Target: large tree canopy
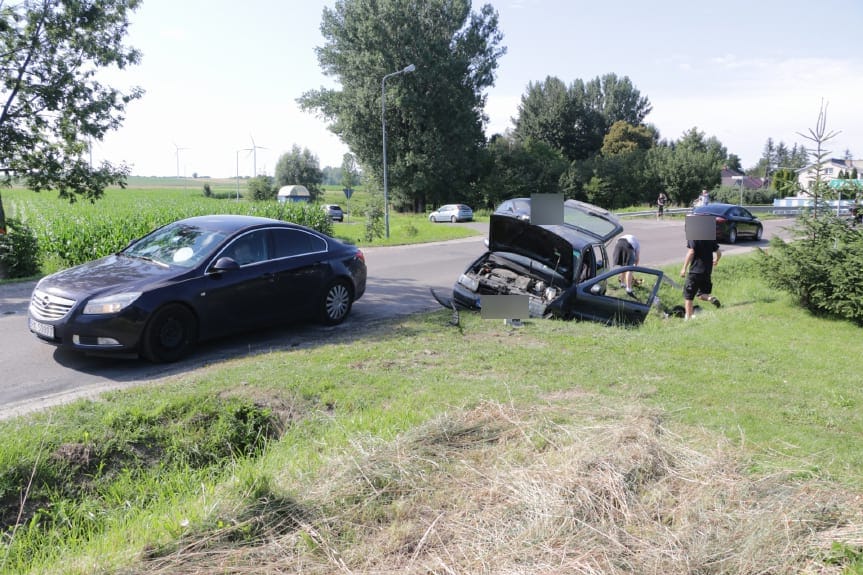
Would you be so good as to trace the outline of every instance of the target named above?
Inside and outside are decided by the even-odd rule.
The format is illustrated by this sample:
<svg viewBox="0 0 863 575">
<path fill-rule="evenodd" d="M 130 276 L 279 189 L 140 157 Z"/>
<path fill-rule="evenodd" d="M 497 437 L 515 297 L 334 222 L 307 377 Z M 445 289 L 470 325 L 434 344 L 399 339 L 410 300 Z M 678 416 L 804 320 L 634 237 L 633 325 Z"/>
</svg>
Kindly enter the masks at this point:
<svg viewBox="0 0 863 575">
<path fill-rule="evenodd" d="M 128 26 L 128 14 L 139 6 L 141 0 L 25 0 L 15 3 L 0 3 L 0 158 L 4 185 L 20 177 L 35 191 L 57 189 L 61 196 L 73 200 L 79 195 L 92 199 L 99 197 L 107 185 L 125 183 L 126 166 L 115 167 L 108 163 L 92 168 L 86 156 L 90 139 L 100 140 L 107 132 L 120 126 L 127 103 L 143 95 L 138 87 L 125 94 L 98 81 L 96 72 L 105 68 L 122 68 L 139 62 L 140 52 L 122 45 Z"/>
<path fill-rule="evenodd" d="M 304 109 L 316 111 L 331 123 L 329 128 L 348 145 L 368 174 L 382 175 L 382 78 L 414 63 L 417 71 L 390 78 L 385 87 L 389 178 L 397 202 L 419 208 L 428 203 L 439 204 L 450 200 L 453 188 L 467 185 L 476 178 L 477 159 L 484 141 L 484 90 L 493 84 L 497 61 L 504 51 L 496 10 L 485 4 L 478 13 L 472 13 L 470 0 L 429 0 L 422 2 L 403 0 L 338 0 L 332 8 L 324 8 L 321 30 L 327 43 L 316 50 L 323 72 L 338 79 L 342 89 L 321 89 L 305 93 L 298 101 Z"/>
<path fill-rule="evenodd" d="M 697 128 L 692 128 L 684 134 L 680 140 L 670 144 L 664 143 L 651 149 L 647 155 L 648 168 L 672 201 L 680 205 L 689 205 L 703 189 L 712 189 L 720 184 L 721 176 L 721 169 L 727 157 L 727 151 L 715 137 L 706 138 Z"/>
<path fill-rule="evenodd" d="M 616 122 L 625 122 L 633 126 L 641 126 L 645 117 L 652 108 L 647 98 L 642 96 L 627 77 L 619 78 L 613 73 L 585 82 L 578 78 L 567 88 L 559 78 L 549 77 L 543 82 L 528 85 L 527 93 L 523 95 L 514 124 L 513 134 L 517 141 L 525 142 L 531 139 L 543 141 L 562 152 L 570 161 L 587 159 L 600 151 L 605 136 Z"/>
</svg>

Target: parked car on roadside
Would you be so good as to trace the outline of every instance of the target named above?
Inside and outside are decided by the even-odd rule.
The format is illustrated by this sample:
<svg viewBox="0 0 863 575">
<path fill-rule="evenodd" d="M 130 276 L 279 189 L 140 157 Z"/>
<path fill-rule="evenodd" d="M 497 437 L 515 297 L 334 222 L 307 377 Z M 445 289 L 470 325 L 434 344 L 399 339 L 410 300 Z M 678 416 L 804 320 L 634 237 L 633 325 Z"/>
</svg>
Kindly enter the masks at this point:
<svg viewBox="0 0 863 575">
<path fill-rule="evenodd" d="M 189 354 L 197 342 L 249 330 L 312 318 L 330 326 L 342 322 L 365 291 L 367 274 L 363 251 L 309 228 L 273 219 L 236 215 L 209 215 L 180 220 L 166 225 L 137 240 L 118 253 L 52 274 L 39 281 L 32 293 L 29 309 L 29 330 L 41 339 L 64 348 L 97 354 L 112 353 L 136 354 L 154 362 L 172 362 Z"/>
<path fill-rule="evenodd" d="M 494 214 L 505 215 L 515 217 L 524 221 L 530 221 L 530 198 L 513 198 L 515 199 L 504 200 L 495 210 Z"/>
<path fill-rule="evenodd" d="M 745 208 L 734 204 L 716 203 L 711 203 L 706 205 L 693 208 L 692 215 L 707 215 L 714 216 L 716 220 L 716 240 L 733 244 L 744 238 L 757 241 L 761 239 L 763 234 L 763 226 L 759 219 Z"/>
<path fill-rule="evenodd" d="M 342 222 L 344 218 L 343 211 L 339 205 L 331 204 L 326 204 L 322 206 L 322 208 L 329 218 L 333 221 L 337 221 Z"/>
<path fill-rule="evenodd" d="M 429 216 L 429 221 L 434 222 L 449 222 L 454 223 L 464 221 L 473 221 L 473 211 L 469 206 L 462 204 L 447 204 L 432 212 Z"/>
<path fill-rule="evenodd" d="M 591 320 L 606 323 L 641 324 L 655 302 L 663 275 L 662 271 L 634 266 L 612 268 L 605 246 L 624 229 L 613 214 L 589 204 L 570 201 L 567 222 L 563 225 L 534 225 L 517 217 L 495 214 L 490 215 L 488 251 L 470 264 L 454 285 L 451 298 L 431 291 L 439 303 L 447 308 L 481 310 L 483 297 L 489 295 L 516 295 L 528 297 L 529 317 Z M 631 296 L 617 282 L 618 275 L 628 270 L 636 274 L 635 287 Z"/>
</svg>

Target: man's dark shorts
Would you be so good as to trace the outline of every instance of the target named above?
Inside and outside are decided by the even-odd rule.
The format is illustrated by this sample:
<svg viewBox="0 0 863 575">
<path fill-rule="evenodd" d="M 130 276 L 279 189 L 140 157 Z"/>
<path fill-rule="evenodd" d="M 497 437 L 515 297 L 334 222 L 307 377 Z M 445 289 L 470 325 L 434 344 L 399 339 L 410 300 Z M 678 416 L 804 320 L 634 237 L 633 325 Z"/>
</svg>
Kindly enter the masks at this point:
<svg viewBox="0 0 863 575">
<path fill-rule="evenodd" d="M 613 254 L 613 261 L 615 266 L 629 266 L 635 264 L 635 249 L 627 240 L 620 238 L 616 242 Z"/>
<path fill-rule="evenodd" d="M 712 294 L 712 279 L 710 275 L 701 273 L 689 273 L 687 275 L 683 290 L 684 300 L 694 300 L 696 296 L 703 294 Z"/>
</svg>

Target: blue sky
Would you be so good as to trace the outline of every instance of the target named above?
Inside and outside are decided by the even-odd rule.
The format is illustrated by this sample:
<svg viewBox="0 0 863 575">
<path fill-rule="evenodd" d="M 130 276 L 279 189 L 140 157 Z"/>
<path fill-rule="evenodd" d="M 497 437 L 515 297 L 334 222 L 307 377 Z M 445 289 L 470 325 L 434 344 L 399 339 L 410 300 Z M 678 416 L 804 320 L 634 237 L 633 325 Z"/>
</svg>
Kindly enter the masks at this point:
<svg viewBox="0 0 863 575">
<path fill-rule="evenodd" d="M 654 108 L 645 120 L 655 125 L 664 139 L 676 139 L 692 127 L 718 139 L 748 167 L 758 162 L 767 138 L 788 144 L 811 145 L 802 135 L 815 128 L 822 99 L 827 105 L 827 130 L 839 133 L 826 147 L 837 158 L 849 150 L 855 158 L 863 157 L 863 6 L 859 0 L 822 0 L 817 3 L 798 0 L 729 0 L 709 4 L 684 0 L 602 2 L 577 0 L 500 0 L 489 2 L 498 10 L 507 53 L 500 59 L 495 86 L 487 91 L 488 135 L 508 129 L 528 84 L 553 75 L 568 84 L 577 79 L 589 80 L 610 73 L 628 77 Z M 147 94 L 129 106 L 124 127 L 94 145 L 93 159 L 129 163 L 133 174 L 145 176 L 202 175 L 217 177 L 251 176 L 255 172 L 272 174 L 278 158 L 295 144 L 310 150 L 323 166 L 338 166 L 348 149 L 316 116 L 300 111 L 295 100 L 307 90 L 338 85 L 320 72 L 314 49 L 324 44 L 319 29 L 323 7 L 335 5 L 334 0 L 145 0 L 134 14 L 128 43 L 144 52 L 142 65 L 106 76 L 116 87 L 142 86 Z"/>
</svg>

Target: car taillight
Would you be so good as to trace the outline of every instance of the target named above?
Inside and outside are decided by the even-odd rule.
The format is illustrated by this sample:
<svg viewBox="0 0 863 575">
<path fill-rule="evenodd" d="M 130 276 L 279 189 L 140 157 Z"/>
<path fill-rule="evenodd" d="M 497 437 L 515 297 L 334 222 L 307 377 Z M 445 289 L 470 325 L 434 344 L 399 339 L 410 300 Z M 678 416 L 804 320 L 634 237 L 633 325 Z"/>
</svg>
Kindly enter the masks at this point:
<svg viewBox="0 0 863 575">
<path fill-rule="evenodd" d="M 365 258 L 363 253 L 361 250 L 357 250 L 356 255 L 357 259 L 358 259 L 364 263 L 365 263 Z"/>
<path fill-rule="evenodd" d="M 726 222 L 726 219 L 722 217 L 717 216 L 716 219 L 717 224 L 721 224 Z"/>
</svg>

